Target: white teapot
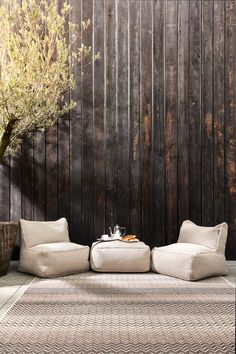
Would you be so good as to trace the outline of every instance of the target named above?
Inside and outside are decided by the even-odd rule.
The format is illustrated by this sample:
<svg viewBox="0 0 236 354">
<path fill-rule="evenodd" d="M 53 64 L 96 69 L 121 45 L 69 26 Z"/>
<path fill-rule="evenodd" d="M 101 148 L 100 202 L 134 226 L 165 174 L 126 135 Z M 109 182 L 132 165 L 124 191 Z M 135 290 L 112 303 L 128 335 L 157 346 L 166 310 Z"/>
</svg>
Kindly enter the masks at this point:
<svg viewBox="0 0 236 354">
<path fill-rule="evenodd" d="M 110 234 L 110 235 L 112 238 L 116 238 L 118 239 L 123 236 L 124 236 L 126 232 L 126 228 L 125 227 L 121 227 L 118 225 L 117 224 L 114 228 L 114 229 L 113 233 L 112 230 L 109 226 Z"/>
</svg>

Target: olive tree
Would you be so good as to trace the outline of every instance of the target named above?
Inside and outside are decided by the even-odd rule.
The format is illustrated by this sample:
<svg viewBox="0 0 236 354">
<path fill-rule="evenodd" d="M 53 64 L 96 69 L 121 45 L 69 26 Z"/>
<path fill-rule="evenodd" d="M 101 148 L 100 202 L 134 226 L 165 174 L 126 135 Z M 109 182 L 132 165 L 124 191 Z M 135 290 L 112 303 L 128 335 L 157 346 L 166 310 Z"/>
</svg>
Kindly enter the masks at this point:
<svg viewBox="0 0 236 354">
<path fill-rule="evenodd" d="M 78 34 L 77 26 L 69 21 L 69 14 L 72 8 L 66 1 L 59 12 L 57 0 L 24 0 L 20 2 L 12 0 L 7 2 L 8 6 L 0 8 L 0 127 L 0 163 L 2 163 L 4 155 L 8 152 L 14 154 L 20 147 L 23 137 L 30 134 L 35 130 L 44 130 L 55 123 L 58 118 L 63 115 L 76 104 L 72 101 L 64 100 L 65 96 L 75 85 L 71 67 L 84 56 L 90 54 L 91 48 L 83 45 L 75 51 L 73 50 L 75 41 Z M 89 26 L 89 20 L 83 23 L 84 30 Z M 98 53 L 93 60 L 99 57 Z"/>
</svg>

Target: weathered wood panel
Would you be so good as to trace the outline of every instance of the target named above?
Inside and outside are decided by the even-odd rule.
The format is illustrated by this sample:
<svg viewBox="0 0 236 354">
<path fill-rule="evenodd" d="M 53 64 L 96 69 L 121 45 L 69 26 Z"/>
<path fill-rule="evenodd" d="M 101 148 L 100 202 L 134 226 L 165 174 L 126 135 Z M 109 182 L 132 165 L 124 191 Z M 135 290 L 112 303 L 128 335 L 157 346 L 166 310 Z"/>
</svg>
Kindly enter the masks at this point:
<svg viewBox="0 0 236 354">
<path fill-rule="evenodd" d="M 79 243 L 89 244 L 116 223 L 126 227 L 128 233 L 134 233 L 151 246 L 168 244 L 177 240 L 179 228 L 183 220 L 188 218 L 199 224 L 210 225 L 226 221 L 229 225 L 229 236 L 227 248 L 227 258 L 236 259 L 236 68 L 236 2 L 232 0 L 199 1 L 195 0 L 70 0 L 73 9 L 69 16 L 71 21 L 77 23 L 80 35 L 73 45 L 76 49 L 83 43 L 93 47 L 93 53 L 100 52 L 101 60 L 83 68 L 79 62 L 73 68 L 77 87 L 69 95 L 78 105 L 45 134 L 37 132 L 23 146 L 21 156 L 0 166 L 0 220 L 24 218 L 42 220 L 64 216 L 68 218 L 72 240 Z M 90 29 L 81 34 L 81 23 L 88 18 L 92 20 Z M 59 7 L 65 1 L 59 0 Z"/>
</svg>

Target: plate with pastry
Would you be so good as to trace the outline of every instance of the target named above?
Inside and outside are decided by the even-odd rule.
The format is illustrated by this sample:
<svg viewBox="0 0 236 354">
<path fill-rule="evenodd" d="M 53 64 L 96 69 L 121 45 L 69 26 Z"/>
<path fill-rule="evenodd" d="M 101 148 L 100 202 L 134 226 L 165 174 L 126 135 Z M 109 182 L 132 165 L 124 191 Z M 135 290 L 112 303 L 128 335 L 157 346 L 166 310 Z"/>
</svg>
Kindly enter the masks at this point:
<svg viewBox="0 0 236 354">
<path fill-rule="evenodd" d="M 129 234 L 124 236 L 120 239 L 120 240 L 124 242 L 139 242 L 139 241 L 136 237 L 136 235 L 133 235 Z"/>
</svg>

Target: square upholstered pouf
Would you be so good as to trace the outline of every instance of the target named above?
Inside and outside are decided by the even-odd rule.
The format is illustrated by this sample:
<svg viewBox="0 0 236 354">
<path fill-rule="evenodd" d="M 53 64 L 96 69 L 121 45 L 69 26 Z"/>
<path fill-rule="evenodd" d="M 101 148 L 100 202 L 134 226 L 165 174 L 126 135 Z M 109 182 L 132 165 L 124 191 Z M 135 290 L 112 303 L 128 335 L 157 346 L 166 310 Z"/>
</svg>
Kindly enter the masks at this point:
<svg viewBox="0 0 236 354">
<path fill-rule="evenodd" d="M 96 242 L 92 245 L 91 252 L 91 267 L 94 271 L 101 272 L 148 272 L 150 269 L 150 248 L 145 243 L 141 242 L 126 242 L 118 240 L 113 241 L 105 242 Z"/>
</svg>

